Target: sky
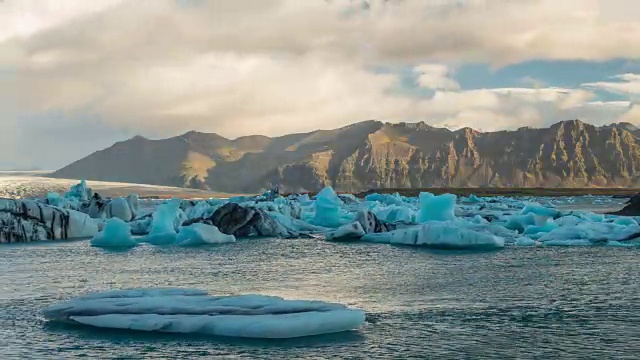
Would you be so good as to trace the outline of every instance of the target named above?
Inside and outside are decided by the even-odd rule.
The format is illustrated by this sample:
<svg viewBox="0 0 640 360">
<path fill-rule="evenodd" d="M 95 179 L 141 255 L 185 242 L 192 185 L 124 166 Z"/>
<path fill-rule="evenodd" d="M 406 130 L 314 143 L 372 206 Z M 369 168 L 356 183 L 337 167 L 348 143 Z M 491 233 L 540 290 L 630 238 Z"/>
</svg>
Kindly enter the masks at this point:
<svg viewBox="0 0 640 360">
<path fill-rule="evenodd" d="M 253 134 L 276 135 L 334 128 L 369 119 L 391 122 L 418 122 L 451 128 L 470 127 L 483 131 L 547 126 L 562 120 L 579 119 L 598 125 L 624 121 L 640 125 L 640 2 L 635 0 L 125 0 L 0 0 L 0 123 L 5 134 L 0 144 L 0 168 L 57 168 L 137 134 L 154 139 L 178 135 L 190 130 L 213 132 L 231 138 Z"/>
</svg>

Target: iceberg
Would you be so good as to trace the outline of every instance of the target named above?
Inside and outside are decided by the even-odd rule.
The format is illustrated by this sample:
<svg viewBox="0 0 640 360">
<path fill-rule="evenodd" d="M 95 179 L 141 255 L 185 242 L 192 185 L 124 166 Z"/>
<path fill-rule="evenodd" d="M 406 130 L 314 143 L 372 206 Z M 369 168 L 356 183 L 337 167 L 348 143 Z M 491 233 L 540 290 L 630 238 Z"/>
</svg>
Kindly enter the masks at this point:
<svg viewBox="0 0 640 360">
<path fill-rule="evenodd" d="M 605 244 L 613 242 L 629 241 L 640 237 L 640 226 L 630 226 L 620 225 L 613 223 L 603 223 L 596 222 L 592 223 L 584 223 L 574 226 L 568 226 L 560 227 L 540 237 L 539 240 L 546 245 L 582 245 Z"/>
<path fill-rule="evenodd" d="M 356 218 L 356 222 L 360 222 L 362 230 L 366 233 L 377 233 L 386 232 L 391 230 L 395 227 L 389 224 L 381 222 L 372 211 L 362 210 L 357 213 Z"/>
<path fill-rule="evenodd" d="M 177 215 L 179 211 L 183 213 L 179 208 L 181 201 L 180 199 L 173 199 L 168 202 L 159 206 L 157 210 L 152 214 L 152 218 L 149 233 L 143 240 L 144 241 L 154 245 L 166 245 L 175 243 L 177 235 L 175 228 Z"/>
<path fill-rule="evenodd" d="M 386 194 L 372 193 L 374 194 L 367 195 L 365 198 L 366 201 L 373 201 L 378 202 L 382 204 L 387 205 L 405 206 L 403 199 L 398 192 L 392 195 Z"/>
<path fill-rule="evenodd" d="M 176 239 L 176 244 L 180 246 L 190 246 L 208 244 L 213 244 L 232 243 L 236 241 L 235 237 L 232 235 L 223 234 L 217 227 L 201 223 L 195 223 L 188 226 L 181 227 Z"/>
<path fill-rule="evenodd" d="M 419 197 L 420 203 L 419 222 L 423 223 L 429 221 L 447 221 L 454 220 L 455 216 L 454 212 L 456 204 L 456 196 L 452 194 L 444 194 L 436 196 L 430 193 L 422 192 Z"/>
<path fill-rule="evenodd" d="M 53 305 L 43 310 L 45 318 L 49 321 L 105 328 L 176 333 L 195 333 L 219 336 L 247 338 L 280 339 L 293 338 L 356 330 L 365 323 L 365 312 L 358 309 L 352 309 L 340 304 L 306 300 L 286 300 L 279 297 L 258 295 L 222 296 L 211 296 L 204 291 L 193 289 L 132 289 L 90 294 Z"/>
<path fill-rule="evenodd" d="M 325 188 L 317 194 L 315 204 L 315 216 L 313 220 L 314 224 L 325 227 L 334 228 L 339 227 L 342 223 L 339 211 L 341 206 L 343 205 L 343 201 L 339 198 L 332 188 L 331 186 Z"/>
<path fill-rule="evenodd" d="M 541 205 L 532 203 L 525 206 L 521 212 L 522 215 L 531 214 L 552 218 L 557 218 L 562 214 L 557 209 L 549 208 L 545 207 Z"/>
<path fill-rule="evenodd" d="M 466 197 L 466 202 L 471 203 L 481 203 L 485 201 L 484 199 L 477 196 L 473 194 L 471 194 L 467 199 Z"/>
<path fill-rule="evenodd" d="M 437 223 L 433 222 L 422 225 L 417 237 L 416 245 L 424 245 L 446 249 L 463 249 L 486 248 L 502 248 L 505 244 L 504 239 L 491 234 L 479 232 L 459 227 L 454 224 L 444 223 Z"/>
<path fill-rule="evenodd" d="M 138 243 L 132 238 L 130 226 L 119 218 L 113 218 L 106 221 L 103 231 L 97 234 L 91 241 L 91 246 L 102 247 L 135 247 Z"/>
<path fill-rule="evenodd" d="M 297 234 L 289 230 L 263 210 L 257 208 L 241 206 L 235 203 L 227 203 L 216 210 L 210 219 L 205 219 L 219 229 L 222 233 L 232 235 L 236 237 L 289 237 L 297 235 Z"/>
<path fill-rule="evenodd" d="M 459 226 L 454 223 L 434 222 L 430 222 L 417 227 L 396 230 L 384 233 L 380 233 L 368 234 L 362 237 L 362 240 L 372 242 L 407 245 L 418 245 L 446 249 L 471 249 L 500 248 L 504 247 L 505 243 L 503 238 L 490 234 L 467 229 Z"/>
<path fill-rule="evenodd" d="M 397 205 L 391 205 L 384 207 L 377 207 L 372 210 L 380 219 L 386 222 L 390 223 L 401 222 L 412 223 L 416 222 L 417 218 L 416 212 L 406 205 L 401 206 Z"/>
<path fill-rule="evenodd" d="M 70 190 L 65 194 L 65 198 L 71 199 L 75 199 L 80 202 L 88 201 L 93 195 L 93 191 L 87 185 L 85 180 L 82 180 L 79 184 L 71 186 Z"/>
<path fill-rule="evenodd" d="M 76 211 L 57 207 L 31 200 L 0 199 L 0 243 L 23 242 L 64 239 L 90 238 L 98 233 L 98 225 L 86 214 Z"/>
<path fill-rule="evenodd" d="M 58 192 L 48 192 L 45 197 L 45 203 L 53 206 L 62 207 L 64 199 L 62 197 Z"/>
<path fill-rule="evenodd" d="M 525 237 L 521 237 L 517 239 L 515 243 L 516 246 L 534 246 L 536 245 L 536 241 L 530 238 Z"/>
<path fill-rule="evenodd" d="M 353 240 L 358 239 L 365 235 L 366 233 L 362 226 L 360 222 L 357 221 L 350 224 L 344 225 L 336 230 L 329 232 L 325 235 L 326 240 Z"/>
</svg>

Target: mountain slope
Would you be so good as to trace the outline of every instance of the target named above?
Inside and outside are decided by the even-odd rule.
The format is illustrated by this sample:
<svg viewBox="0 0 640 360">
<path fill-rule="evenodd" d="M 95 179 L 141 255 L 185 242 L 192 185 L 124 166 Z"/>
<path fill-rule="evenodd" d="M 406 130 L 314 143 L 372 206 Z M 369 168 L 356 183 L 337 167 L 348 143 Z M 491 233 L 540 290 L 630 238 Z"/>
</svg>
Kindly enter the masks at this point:
<svg viewBox="0 0 640 360">
<path fill-rule="evenodd" d="M 640 147 L 637 128 L 627 123 L 598 127 L 576 120 L 564 121 L 542 129 L 522 128 L 517 130 L 481 133 L 467 127 L 456 131 L 428 126 L 424 122 L 392 124 L 369 120 L 334 130 L 322 130 L 273 138 L 262 136 L 251 136 L 230 140 L 218 135 L 192 132 L 164 140 L 152 140 L 136 137 L 95 153 L 55 172 L 53 176 L 60 177 L 194 187 L 229 192 L 254 192 L 277 184 L 287 191 L 313 191 L 329 184 L 342 191 L 360 191 L 372 188 L 439 187 L 445 186 L 466 187 L 494 186 L 501 187 L 552 187 L 635 186 L 639 185 Z"/>
</svg>

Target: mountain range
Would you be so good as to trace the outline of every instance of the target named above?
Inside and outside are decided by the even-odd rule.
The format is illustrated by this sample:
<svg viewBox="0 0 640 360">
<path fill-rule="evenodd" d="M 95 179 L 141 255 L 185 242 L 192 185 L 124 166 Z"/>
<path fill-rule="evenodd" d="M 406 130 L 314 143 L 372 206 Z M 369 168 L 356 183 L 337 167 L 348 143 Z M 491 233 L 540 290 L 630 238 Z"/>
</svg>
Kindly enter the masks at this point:
<svg viewBox="0 0 640 360">
<path fill-rule="evenodd" d="M 620 123 L 599 127 L 577 120 L 559 122 L 547 128 L 522 128 L 512 131 L 480 132 L 467 127 L 455 131 L 433 127 L 423 123 L 385 123 L 378 121 L 364 121 L 334 130 L 324 130 L 274 137 L 255 135 L 231 140 L 213 133 L 188 132 L 182 135 L 160 140 L 152 140 L 138 136 L 96 152 L 53 173 L 53 177 L 190 187 L 226 192 L 256 192 L 278 184 L 283 191 L 297 192 L 318 190 L 329 184 L 339 191 L 355 192 L 378 188 L 485 187 L 637 187 L 640 183 L 640 129 L 629 123 Z"/>
</svg>

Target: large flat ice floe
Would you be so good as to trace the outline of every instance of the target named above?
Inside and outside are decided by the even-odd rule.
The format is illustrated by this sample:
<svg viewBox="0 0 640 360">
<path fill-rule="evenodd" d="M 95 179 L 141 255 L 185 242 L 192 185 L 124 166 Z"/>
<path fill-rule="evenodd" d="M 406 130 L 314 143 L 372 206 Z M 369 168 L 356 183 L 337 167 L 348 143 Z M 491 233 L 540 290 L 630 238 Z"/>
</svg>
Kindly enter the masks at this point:
<svg viewBox="0 0 640 360">
<path fill-rule="evenodd" d="M 138 289 L 111 291 L 91 294 L 53 305 L 44 310 L 45 317 L 51 321 L 106 328 L 175 333 L 195 333 L 229 337 L 279 339 L 302 337 L 347 331 L 357 329 L 365 322 L 365 314 L 362 310 L 348 308 L 344 305 L 319 301 L 301 300 L 286 300 L 275 296 L 253 295 L 227 296 L 211 296 L 205 291 L 194 289 L 167 289 Z"/>
</svg>

